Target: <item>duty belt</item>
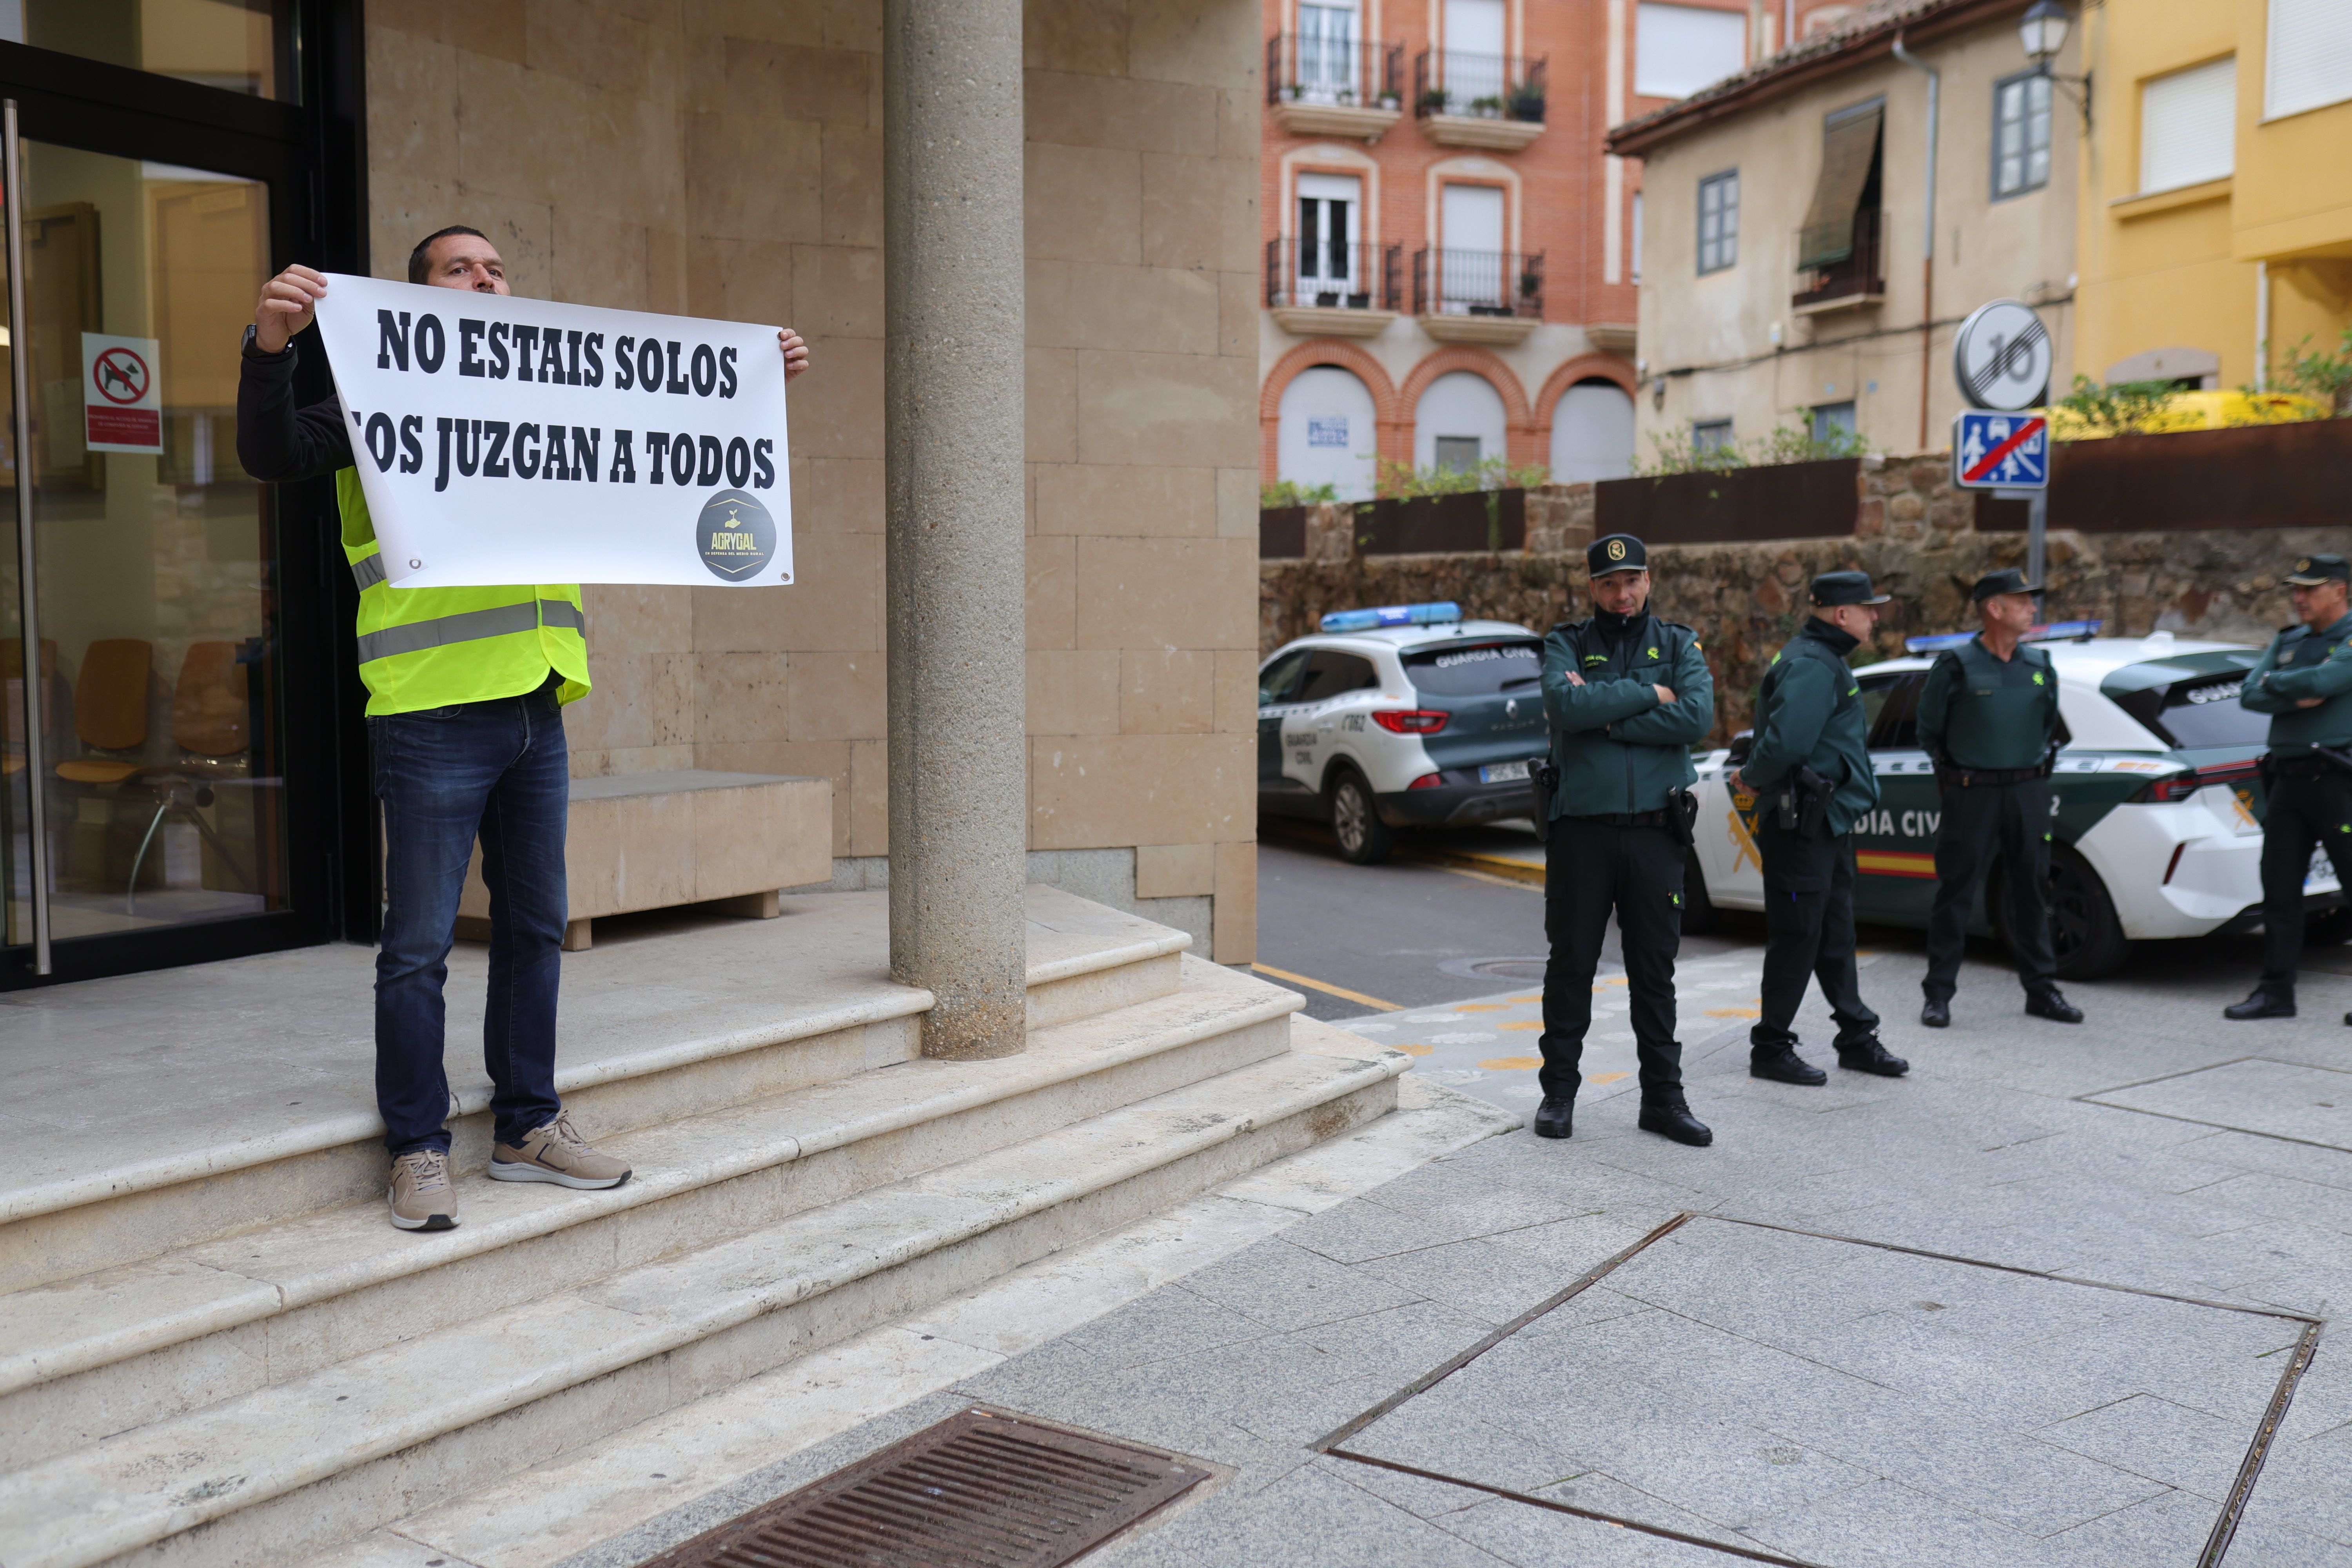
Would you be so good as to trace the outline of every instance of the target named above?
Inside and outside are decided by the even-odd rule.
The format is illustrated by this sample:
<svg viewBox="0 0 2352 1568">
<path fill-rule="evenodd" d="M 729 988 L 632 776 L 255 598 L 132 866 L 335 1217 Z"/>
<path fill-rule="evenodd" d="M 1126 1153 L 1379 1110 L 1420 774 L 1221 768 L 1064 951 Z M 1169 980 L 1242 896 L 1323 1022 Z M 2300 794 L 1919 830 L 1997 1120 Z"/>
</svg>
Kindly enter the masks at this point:
<svg viewBox="0 0 2352 1568">
<path fill-rule="evenodd" d="M 2326 759 L 2310 754 L 2283 756 L 2273 754 L 2263 759 L 2268 770 L 2277 777 L 2305 781 L 2343 776 L 2343 770 Z"/>
<path fill-rule="evenodd" d="M 1647 812 L 1599 814 L 1577 816 L 1574 820 L 1606 825 L 1620 827 L 1664 827 L 1669 826 L 1668 815 L 1664 808 Z"/>
<path fill-rule="evenodd" d="M 2002 770 L 1937 767 L 1937 776 L 1939 785 L 1963 788 L 2004 785 L 2041 779 L 2046 775 L 2041 766 Z"/>
</svg>

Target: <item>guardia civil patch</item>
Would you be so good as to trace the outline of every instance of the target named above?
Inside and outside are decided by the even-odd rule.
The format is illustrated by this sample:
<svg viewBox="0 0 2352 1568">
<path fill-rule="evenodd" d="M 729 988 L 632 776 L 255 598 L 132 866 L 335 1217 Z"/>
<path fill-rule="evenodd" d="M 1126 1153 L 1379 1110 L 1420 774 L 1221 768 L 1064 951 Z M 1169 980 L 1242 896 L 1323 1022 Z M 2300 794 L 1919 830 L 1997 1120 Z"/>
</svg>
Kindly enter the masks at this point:
<svg viewBox="0 0 2352 1568">
<path fill-rule="evenodd" d="M 778 533 L 772 515 L 760 500 L 744 490 L 730 489 L 717 492 L 707 501 L 697 519 L 697 544 L 701 560 L 716 578 L 729 582 L 744 582 L 764 569 L 773 557 Z"/>
</svg>

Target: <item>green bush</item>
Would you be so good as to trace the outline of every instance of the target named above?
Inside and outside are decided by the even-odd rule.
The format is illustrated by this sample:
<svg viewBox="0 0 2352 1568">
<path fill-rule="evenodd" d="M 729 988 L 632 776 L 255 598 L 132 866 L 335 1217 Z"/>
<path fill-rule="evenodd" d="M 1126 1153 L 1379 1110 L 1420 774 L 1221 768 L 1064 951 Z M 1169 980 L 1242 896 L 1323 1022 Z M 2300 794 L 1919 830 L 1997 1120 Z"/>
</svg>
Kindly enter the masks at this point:
<svg viewBox="0 0 2352 1568">
<path fill-rule="evenodd" d="M 1656 477 L 1692 472 L 1717 472 L 1749 467 L 1769 466 L 1864 456 L 1869 447 L 1858 432 L 1838 432 L 1825 438 L 1816 437 L 1808 426 L 1781 425 L 1767 436 L 1746 442 L 1731 442 L 1702 451 L 1696 447 L 1693 434 L 1688 428 L 1663 433 L 1653 437 L 1654 458 L 1646 462 L 1637 458 L 1632 467 L 1634 477 Z"/>
<path fill-rule="evenodd" d="M 2273 368 L 2271 391 L 2307 395 L 2331 408 L 2338 417 L 2352 414 L 2352 327 L 2344 330 L 2336 353 L 2312 348 L 2313 338 L 2307 333 L 2294 348 L 2287 350 L 2284 363 Z"/>
<path fill-rule="evenodd" d="M 1549 482 L 1549 468 L 1540 464 L 1515 466 L 1500 457 L 1483 459 L 1475 468 L 1416 468 L 1412 464 L 1388 458 L 1379 458 L 1375 491 L 1381 498 L 1403 499 L 1537 487 Z"/>
<path fill-rule="evenodd" d="M 1276 509 L 1328 503 L 1338 500 L 1337 485 L 1330 482 L 1305 487 L 1293 479 L 1261 485 L 1261 509 Z"/>
</svg>

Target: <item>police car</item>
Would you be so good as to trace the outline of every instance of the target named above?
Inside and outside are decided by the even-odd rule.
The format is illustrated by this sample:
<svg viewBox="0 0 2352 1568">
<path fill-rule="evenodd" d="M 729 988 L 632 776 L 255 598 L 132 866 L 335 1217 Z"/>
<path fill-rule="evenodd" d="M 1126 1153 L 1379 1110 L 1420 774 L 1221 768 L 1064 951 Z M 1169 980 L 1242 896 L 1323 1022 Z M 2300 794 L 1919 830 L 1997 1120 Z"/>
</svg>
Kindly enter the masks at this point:
<svg viewBox="0 0 2352 1568">
<path fill-rule="evenodd" d="M 1542 638 L 1522 625 L 1462 618 L 1456 605 L 1434 604 L 1335 613 L 1322 617 L 1320 633 L 1288 642 L 1263 662 L 1259 677 L 1258 792 L 1261 815 L 1328 821 L 1347 860 L 1375 863 L 1390 854 L 1400 827 L 1475 825 L 1530 816 L 1529 764 L 1548 748 L 1539 683 Z"/>
<path fill-rule="evenodd" d="M 2196 936 L 2259 918 L 2263 801 L 2256 763 L 2264 750 L 2268 718 L 2242 708 L 2238 692 L 2260 649 L 2158 634 L 2135 639 L 2095 637 L 2098 623 L 2072 623 L 2038 632 L 2060 677 L 2061 751 L 2055 763 L 2050 896 L 2059 976 L 2084 980 L 2114 971 L 2137 941 Z M 1924 929 L 1936 892 L 1933 850 L 1941 801 L 1931 762 L 1916 742 L 1916 707 L 1936 650 L 1966 637 L 1910 638 L 1910 656 L 1857 670 L 1882 801 L 1854 826 L 1858 920 Z M 1704 926 L 1711 908 L 1762 909 L 1755 797 L 1733 793 L 1727 780 L 1746 754 L 1745 736 L 1701 759 L 1693 922 Z M 2343 940 L 2352 921 L 2325 853 L 2315 855 L 2305 886 L 2314 940 Z M 1995 931 L 1986 908 L 2001 909 L 1989 878 L 1971 919 L 1979 934 Z"/>
</svg>

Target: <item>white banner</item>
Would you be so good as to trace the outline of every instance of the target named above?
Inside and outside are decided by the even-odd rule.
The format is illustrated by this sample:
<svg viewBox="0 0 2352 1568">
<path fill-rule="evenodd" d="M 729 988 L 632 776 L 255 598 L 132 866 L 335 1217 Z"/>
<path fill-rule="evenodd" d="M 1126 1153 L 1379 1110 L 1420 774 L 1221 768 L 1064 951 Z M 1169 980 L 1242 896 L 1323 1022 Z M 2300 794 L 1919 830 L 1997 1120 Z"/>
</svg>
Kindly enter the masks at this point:
<svg viewBox="0 0 2352 1568">
<path fill-rule="evenodd" d="M 351 428 L 353 452 L 390 583 L 405 587 L 584 583 L 778 584 L 793 580 L 784 375 L 775 327 L 584 307 L 331 274 L 316 321 Z"/>
</svg>

